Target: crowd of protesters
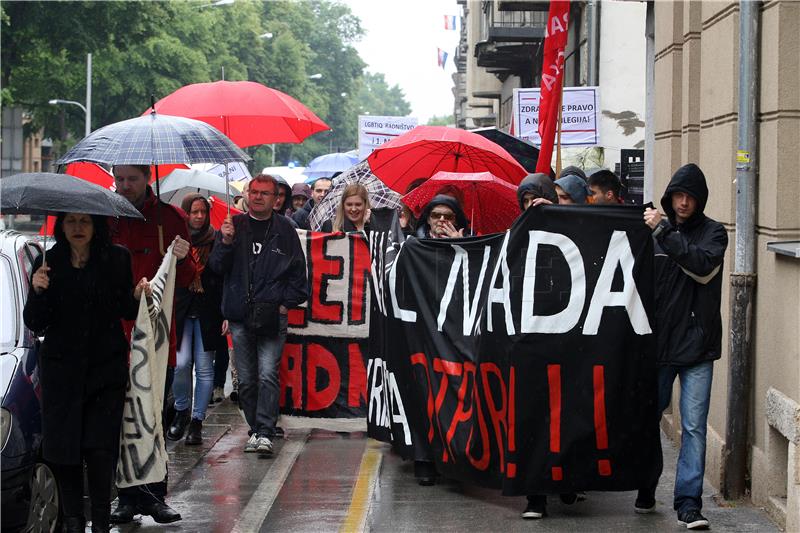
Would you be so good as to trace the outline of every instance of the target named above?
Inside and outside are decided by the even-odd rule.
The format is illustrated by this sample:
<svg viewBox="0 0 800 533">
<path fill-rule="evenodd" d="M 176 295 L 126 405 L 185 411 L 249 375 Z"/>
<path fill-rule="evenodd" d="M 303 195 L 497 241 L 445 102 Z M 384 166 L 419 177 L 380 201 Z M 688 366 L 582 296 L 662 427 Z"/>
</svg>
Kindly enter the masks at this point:
<svg viewBox="0 0 800 533">
<path fill-rule="evenodd" d="M 55 225 L 56 242 L 45 265 L 40 258 L 34 267 L 32 291 L 25 307 L 25 323 L 35 331 L 46 331 L 42 354 L 43 447 L 45 459 L 52 462 L 61 489 L 66 531 L 84 531 L 82 464 L 88 471 L 92 531 L 108 531 L 109 523 L 128 523 L 138 514 L 151 516 L 158 524 L 178 521 L 182 517 L 166 503 L 167 480 L 118 490 L 119 505 L 110 513 L 110 488 L 116 463 L 127 374 L 127 345 L 140 296 L 152 294 L 149 282 L 159 268 L 166 245 L 172 244 L 177 263 L 175 296 L 162 419 L 167 439 L 201 445 L 207 408 L 223 400 L 229 364 L 232 377 L 231 399 L 239 404 L 250 430 L 242 451 L 271 456 L 275 438 L 280 437 L 278 371 L 288 326 L 287 311 L 305 302 L 309 293 L 305 259 L 296 229 L 309 229 L 309 215 L 332 188 L 336 175 L 290 186 L 282 177 L 259 174 L 247 183 L 234 203 L 243 213 L 226 219 L 217 232 L 210 224 L 210 200 L 196 193 L 185 196 L 180 209 L 158 200 L 149 185 L 150 167 L 129 165 L 113 168 L 116 190 L 145 215 L 143 220 L 121 219 L 108 223 L 104 218 L 76 213 L 60 214 Z M 676 479 L 674 505 L 679 521 L 691 529 L 709 526 L 701 513 L 706 424 L 714 359 L 720 358 L 721 330 L 720 310 L 721 266 L 727 243 L 725 228 L 703 214 L 709 193 L 701 169 L 688 164 L 676 172 L 660 201 L 662 210 L 645 209 L 642 220 L 652 231 L 656 253 L 656 318 L 658 326 L 659 414 L 669 405 L 674 378 L 681 380 L 682 441 Z M 558 177 L 531 173 L 516 188 L 520 212 L 542 205 L 616 205 L 622 203 L 623 188 L 616 174 L 603 168 L 587 176 L 577 167 L 566 167 Z M 473 235 L 460 189 L 444 187 L 420 210 L 418 219 L 407 205 L 397 211 L 404 236 L 422 239 L 456 239 Z M 344 187 L 332 218 L 322 222 L 322 232 L 370 232 L 371 200 L 366 186 L 354 182 Z M 431 451 L 419 445 L 415 458 L 415 473 L 421 485 L 434 485 L 438 476 Z M 640 489 L 634 507 L 639 514 L 654 510 L 656 481 Z M 523 518 L 546 517 L 547 495 L 529 495 Z M 567 505 L 586 499 L 583 492 L 559 495 Z"/>
</svg>

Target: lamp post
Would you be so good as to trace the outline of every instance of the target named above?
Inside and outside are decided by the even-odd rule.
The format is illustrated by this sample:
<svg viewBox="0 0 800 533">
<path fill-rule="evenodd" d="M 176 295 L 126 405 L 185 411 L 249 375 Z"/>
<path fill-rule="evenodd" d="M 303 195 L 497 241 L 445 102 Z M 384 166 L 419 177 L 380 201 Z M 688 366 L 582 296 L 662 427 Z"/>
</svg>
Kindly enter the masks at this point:
<svg viewBox="0 0 800 533">
<path fill-rule="evenodd" d="M 78 102 L 69 100 L 55 99 L 51 99 L 48 103 L 52 105 L 64 104 L 68 104 L 77 106 L 82 109 L 85 115 L 85 136 L 88 136 L 91 131 L 90 122 L 90 116 L 88 111 L 86 107 L 82 104 Z"/>
<path fill-rule="evenodd" d="M 76 105 L 81 108 L 85 115 L 85 136 L 88 136 L 91 132 L 91 110 L 92 88 L 92 55 L 90 52 L 87 56 L 86 79 L 86 106 L 76 101 L 59 99 L 52 99 L 47 102 L 51 105 L 66 104 Z"/>
</svg>

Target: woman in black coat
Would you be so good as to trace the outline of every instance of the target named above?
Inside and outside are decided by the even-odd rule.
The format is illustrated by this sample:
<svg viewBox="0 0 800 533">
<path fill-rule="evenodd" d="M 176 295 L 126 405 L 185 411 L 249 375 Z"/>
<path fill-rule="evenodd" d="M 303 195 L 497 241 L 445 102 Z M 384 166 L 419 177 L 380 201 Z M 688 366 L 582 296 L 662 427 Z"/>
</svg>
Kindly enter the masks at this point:
<svg viewBox="0 0 800 533">
<path fill-rule="evenodd" d="M 169 440 L 180 440 L 189 426 L 185 442 L 188 446 L 202 444 L 202 425 L 213 390 L 215 353 L 219 349 L 227 349 L 226 337 L 222 335 L 223 316 L 221 310 L 222 288 L 223 278 L 205 266 L 214 244 L 216 232 L 210 225 L 210 204 L 206 198 L 198 194 L 189 194 L 182 200 L 182 208 L 187 213 L 192 245 L 190 251 L 197 266 L 195 277 L 187 288 L 175 288 L 177 349 L 175 374 L 172 388 L 176 413 L 175 418 L 167 434 Z M 194 400 L 192 404 L 192 372 L 193 366 L 195 375 Z"/>
<path fill-rule="evenodd" d="M 110 242 L 105 217 L 62 212 L 57 218 L 54 230 L 56 244 L 47 254 L 47 262 L 42 266 L 42 256 L 35 263 L 31 290 L 24 311 L 24 320 L 29 329 L 45 336 L 39 353 L 43 436 L 42 448 L 44 459 L 51 463 L 61 492 L 65 530 L 84 532 L 83 503 L 83 463 L 86 463 L 91 501 L 92 531 L 108 531 L 112 480 L 115 470 L 128 374 L 128 346 L 120 319 L 135 319 L 142 290 L 150 293 L 149 283 L 143 279 L 134 289 L 129 251 Z"/>
</svg>

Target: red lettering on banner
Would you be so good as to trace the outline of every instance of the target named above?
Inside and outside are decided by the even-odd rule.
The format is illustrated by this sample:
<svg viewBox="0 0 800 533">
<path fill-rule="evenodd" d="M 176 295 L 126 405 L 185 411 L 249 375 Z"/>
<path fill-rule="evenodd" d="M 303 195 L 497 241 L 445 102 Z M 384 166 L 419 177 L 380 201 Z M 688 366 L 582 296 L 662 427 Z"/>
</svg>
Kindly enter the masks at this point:
<svg viewBox="0 0 800 533">
<path fill-rule="evenodd" d="M 467 421 L 471 419 L 473 407 L 477 410 L 478 426 L 480 433 L 483 453 L 480 459 L 475 459 L 470 452 L 474 428 L 474 424 L 470 428 L 470 432 L 467 441 L 467 445 L 466 454 L 471 464 L 476 468 L 480 470 L 487 470 L 490 460 L 490 446 L 488 432 L 484 416 L 482 412 L 480 399 L 478 397 L 478 389 L 476 381 L 476 367 L 474 363 L 468 362 L 464 362 L 464 368 L 465 372 L 462 378 L 462 383 L 459 390 L 458 405 L 450 430 L 454 433 L 457 421 Z M 471 405 L 469 411 L 463 411 L 464 399 L 468 394 L 471 398 Z M 467 386 L 471 382 L 471 392 L 467 392 Z"/>
<path fill-rule="evenodd" d="M 593 370 L 594 410 L 594 420 L 596 436 L 596 443 L 598 450 L 608 450 L 608 440 L 605 401 L 605 390 L 604 367 L 601 365 L 594 365 Z M 607 459 L 600 459 L 598 462 L 598 473 L 602 476 L 611 476 L 611 462 Z"/>
<path fill-rule="evenodd" d="M 433 442 L 434 432 L 433 418 L 434 410 L 434 403 L 430 378 L 427 362 L 427 359 L 424 353 L 418 352 L 419 353 L 412 354 L 410 359 L 412 365 L 421 365 L 424 370 L 427 384 L 427 414 L 429 421 L 428 441 Z"/>
<path fill-rule="evenodd" d="M 441 373 L 442 375 L 438 392 L 435 401 L 435 406 L 437 417 L 441 412 L 441 406 L 447 393 L 448 385 L 448 375 L 460 376 L 462 372 L 462 364 L 457 362 L 448 361 L 438 358 L 434 358 L 433 363 L 433 368 L 434 372 Z M 447 452 L 450 448 L 450 440 L 446 439 L 442 458 L 443 462 L 447 462 L 449 457 Z"/>
<path fill-rule="evenodd" d="M 312 342 L 307 348 L 307 411 L 314 411 L 327 408 L 336 400 L 341 384 L 341 373 L 335 356 L 321 345 Z M 317 391 L 317 375 L 320 368 L 327 373 L 329 380 L 327 386 Z"/>
<path fill-rule="evenodd" d="M 343 275 L 344 261 L 342 257 L 331 257 L 324 254 L 328 241 L 334 238 L 341 238 L 341 234 L 332 234 L 334 235 L 311 238 L 309 242 L 310 253 L 309 272 L 311 279 L 311 293 L 309 302 L 311 319 L 318 322 L 339 324 L 343 322 L 343 302 L 327 302 L 327 291 L 328 281 L 332 279 L 342 279 Z"/>
<path fill-rule="evenodd" d="M 358 408 L 361 404 L 361 400 L 367 401 L 367 373 L 362 354 L 358 343 L 350 343 L 348 347 L 349 363 L 348 406 Z"/>
<path fill-rule="evenodd" d="M 302 404 L 302 345 L 291 343 L 285 343 L 280 366 L 280 406 L 283 407 L 286 402 L 286 390 L 291 389 L 292 404 L 295 408 L 299 408 Z"/>
<path fill-rule="evenodd" d="M 369 290 L 369 281 L 371 269 L 371 259 L 368 246 L 364 237 L 360 234 L 350 236 L 351 253 L 350 257 L 349 310 L 349 324 L 362 324 L 366 323 L 366 309 L 367 294 Z"/>
<path fill-rule="evenodd" d="M 505 469 L 503 435 L 509 435 L 508 424 L 508 414 L 507 393 L 506 386 L 503 380 L 499 367 L 493 363 L 485 363 L 481 365 L 481 373 L 483 385 L 483 389 L 486 395 L 486 401 L 494 430 L 499 451 L 500 465 L 500 471 L 504 473 Z M 501 405 L 499 409 L 492 396 L 489 381 L 489 373 L 495 376 L 500 387 L 501 393 L 500 395 Z"/>
</svg>

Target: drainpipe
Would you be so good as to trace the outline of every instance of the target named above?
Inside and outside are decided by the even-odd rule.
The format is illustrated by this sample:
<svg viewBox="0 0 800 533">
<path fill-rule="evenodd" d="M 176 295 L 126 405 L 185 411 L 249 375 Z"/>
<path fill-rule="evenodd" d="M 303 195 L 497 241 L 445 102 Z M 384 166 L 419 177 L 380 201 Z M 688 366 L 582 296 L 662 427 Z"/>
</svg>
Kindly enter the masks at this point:
<svg viewBox="0 0 800 533">
<path fill-rule="evenodd" d="M 590 86 L 598 86 L 599 31 L 599 6 L 597 0 L 589 0 L 587 7 L 587 53 L 588 57 L 587 84 Z"/>
<path fill-rule="evenodd" d="M 645 112 L 645 154 L 643 202 L 646 203 L 653 200 L 654 176 L 655 161 L 654 157 L 655 149 L 655 78 L 654 74 L 655 68 L 655 46 L 654 35 L 655 31 L 654 16 L 654 1 L 647 1 L 646 8 L 645 30 L 646 44 L 646 89 Z"/>
<path fill-rule="evenodd" d="M 753 333 L 756 278 L 755 250 L 756 238 L 755 228 L 757 199 L 757 177 L 758 161 L 757 118 L 759 77 L 758 62 L 760 1 L 739 0 L 739 30 L 738 143 L 736 173 L 736 219 L 735 268 L 730 277 L 730 345 L 728 385 L 727 420 L 723 458 L 722 493 L 727 500 L 739 499 L 745 494 L 748 453 L 748 423 L 750 418 L 752 361 L 753 355 Z"/>
</svg>

